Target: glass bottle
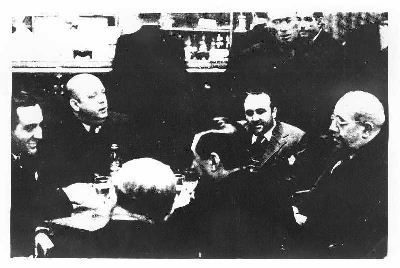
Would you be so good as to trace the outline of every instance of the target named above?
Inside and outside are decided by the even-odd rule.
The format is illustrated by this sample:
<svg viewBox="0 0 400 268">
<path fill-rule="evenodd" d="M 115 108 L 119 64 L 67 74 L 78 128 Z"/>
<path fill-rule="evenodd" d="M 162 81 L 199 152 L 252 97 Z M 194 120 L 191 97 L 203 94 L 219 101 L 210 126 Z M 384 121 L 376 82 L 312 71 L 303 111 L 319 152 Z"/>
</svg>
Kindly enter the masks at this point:
<svg viewBox="0 0 400 268">
<path fill-rule="evenodd" d="M 122 164 L 122 159 L 119 151 L 119 147 L 118 144 L 113 144 L 111 145 L 110 154 L 110 174 L 111 176 L 121 168 Z"/>
</svg>

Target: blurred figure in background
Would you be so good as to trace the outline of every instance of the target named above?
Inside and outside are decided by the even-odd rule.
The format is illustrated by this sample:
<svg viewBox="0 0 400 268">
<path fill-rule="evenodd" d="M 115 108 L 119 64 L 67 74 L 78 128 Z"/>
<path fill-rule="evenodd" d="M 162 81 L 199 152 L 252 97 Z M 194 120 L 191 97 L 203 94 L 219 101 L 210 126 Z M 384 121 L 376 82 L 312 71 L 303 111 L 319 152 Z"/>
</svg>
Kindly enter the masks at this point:
<svg viewBox="0 0 400 268">
<path fill-rule="evenodd" d="M 191 89 L 186 68 L 184 54 L 184 42 L 176 36 L 171 34 L 167 31 L 161 30 L 158 21 L 160 17 L 160 13 L 143 13 L 138 15 L 142 25 L 136 32 L 121 35 L 117 41 L 115 55 L 112 65 L 113 69 L 112 74 L 114 83 L 110 91 L 110 105 L 118 111 L 128 114 L 137 128 L 142 132 L 144 138 L 142 144 L 147 146 L 148 155 L 157 159 L 175 166 L 181 157 L 180 152 L 190 142 L 183 133 L 190 131 L 192 116 Z"/>
<path fill-rule="evenodd" d="M 297 12 L 296 15 L 298 26 L 299 35 L 293 43 L 294 55 L 292 59 L 288 61 L 283 72 L 284 76 L 280 79 L 282 88 L 286 93 L 287 97 L 282 105 L 290 105 L 293 109 L 286 109 L 281 116 L 294 123 L 309 132 L 320 133 L 326 126 L 329 122 L 327 120 L 336 98 L 332 97 L 332 92 L 337 90 L 336 87 L 339 81 L 343 82 L 344 74 L 344 54 L 343 47 L 333 38 L 331 33 L 325 33 L 322 22 L 323 12 Z M 290 77 L 290 79 L 283 79 L 286 77 Z"/>
</svg>

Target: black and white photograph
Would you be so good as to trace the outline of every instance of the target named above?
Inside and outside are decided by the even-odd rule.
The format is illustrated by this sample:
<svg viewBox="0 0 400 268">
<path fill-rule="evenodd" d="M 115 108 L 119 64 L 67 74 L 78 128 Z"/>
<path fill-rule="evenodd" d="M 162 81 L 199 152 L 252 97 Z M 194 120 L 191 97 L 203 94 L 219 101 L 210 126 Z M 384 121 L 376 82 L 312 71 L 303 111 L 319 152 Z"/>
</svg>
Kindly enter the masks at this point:
<svg viewBox="0 0 400 268">
<path fill-rule="evenodd" d="M 130 8 L 101 11 L 75 8 L 73 13 L 53 11 L 14 13 L 9 20 L 10 93 L 7 97 L 11 121 L 11 155 L 8 215 L 9 229 L 3 230 L 10 239 L 6 249 L 10 259 L 58 258 L 163 259 L 383 259 L 391 257 L 388 232 L 389 204 L 389 103 L 388 83 L 389 17 L 393 23 L 391 9 L 346 10 L 345 6 L 334 10 L 287 7 L 281 9 L 266 5 L 262 8 L 243 5 L 242 9 L 199 9 L 193 4 L 183 12 Z"/>
</svg>

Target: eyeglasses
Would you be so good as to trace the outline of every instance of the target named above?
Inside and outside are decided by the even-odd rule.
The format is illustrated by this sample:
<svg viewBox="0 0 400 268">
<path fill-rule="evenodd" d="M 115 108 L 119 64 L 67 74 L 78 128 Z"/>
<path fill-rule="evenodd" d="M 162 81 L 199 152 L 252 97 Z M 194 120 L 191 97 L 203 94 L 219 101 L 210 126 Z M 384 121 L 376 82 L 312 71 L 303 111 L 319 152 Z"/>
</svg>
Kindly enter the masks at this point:
<svg viewBox="0 0 400 268">
<path fill-rule="evenodd" d="M 345 121 L 344 119 L 337 115 L 332 114 L 331 117 L 332 122 L 335 122 L 336 126 L 339 127 L 343 127 L 350 124 L 352 122 Z M 366 123 L 360 120 L 353 120 L 353 121 L 362 124 Z"/>
<path fill-rule="evenodd" d="M 246 110 L 245 112 L 246 116 L 249 116 L 250 117 L 254 115 L 254 111 L 257 115 L 261 115 L 265 113 L 266 111 L 266 109 L 262 108 L 257 108 L 259 109 L 251 110 Z"/>
<path fill-rule="evenodd" d="M 339 116 L 332 114 L 331 117 L 332 122 L 335 122 L 336 127 L 341 128 L 339 127 L 343 127 L 349 124 L 351 123 L 347 121 L 346 121 L 342 118 Z"/>
</svg>

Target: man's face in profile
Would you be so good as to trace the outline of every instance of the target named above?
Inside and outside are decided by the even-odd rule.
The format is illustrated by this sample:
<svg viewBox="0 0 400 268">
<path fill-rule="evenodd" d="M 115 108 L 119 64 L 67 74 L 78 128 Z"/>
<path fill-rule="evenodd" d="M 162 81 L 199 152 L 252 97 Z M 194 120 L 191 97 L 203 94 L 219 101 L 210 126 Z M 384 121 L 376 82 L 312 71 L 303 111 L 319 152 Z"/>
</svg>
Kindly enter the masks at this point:
<svg viewBox="0 0 400 268">
<path fill-rule="evenodd" d="M 37 149 L 38 143 L 42 138 L 42 129 L 40 125 L 43 120 L 42 111 L 39 105 L 37 104 L 34 106 L 18 107 L 16 111 L 18 118 L 18 122 L 15 128 L 12 132 L 12 141 L 16 144 L 19 151 L 31 155 L 37 154 Z"/>
<path fill-rule="evenodd" d="M 70 101 L 72 107 L 78 115 L 82 122 L 90 125 L 94 125 L 103 123 L 108 116 L 108 104 L 106 95 L 106 91 L 103 84 L 98 78 L 90 76 L 91 77 L 78 78 L 74 80 L 71 86 L 73 92 L 74 92 L 73 96 Z"/>
<path fill-rule="evenodd" d="M 354 113 L 348 106 L 338 103 L 335 107 L 334 111 L 331 117 L 331 124 L 329 128 L 331 132 L 337 148 L 342 149 L 358 149 L 361 145 L 363 140 L 362 135 L 364 128 L 361 124 L 354 119 Z"/>
</svg>

